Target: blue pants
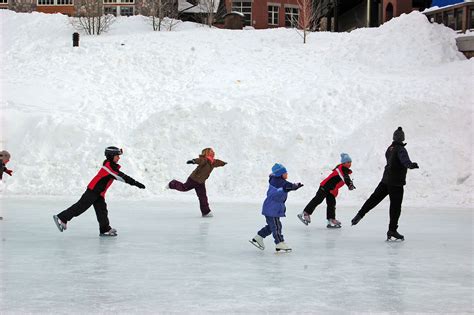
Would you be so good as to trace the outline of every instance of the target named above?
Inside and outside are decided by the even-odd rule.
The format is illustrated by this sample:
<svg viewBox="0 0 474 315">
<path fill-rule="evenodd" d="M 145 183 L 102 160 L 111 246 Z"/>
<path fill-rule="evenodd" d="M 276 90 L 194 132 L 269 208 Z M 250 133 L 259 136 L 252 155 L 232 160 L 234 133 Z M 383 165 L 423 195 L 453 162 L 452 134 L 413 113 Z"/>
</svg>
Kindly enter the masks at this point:
<svg viewBox="0 0 474 315">
<path fill-rule="evenodd" d="M 277 244 L 284 241 L 284 239 L 282 233 L 282 225 L 279 217 L 273 217 L 265 216 L 267 224 L 267 225 L 258 232 L 258 235 L 264 238 L 270 235 L 272 233 L 275 241 L 275 244 Z"/>
</svg>

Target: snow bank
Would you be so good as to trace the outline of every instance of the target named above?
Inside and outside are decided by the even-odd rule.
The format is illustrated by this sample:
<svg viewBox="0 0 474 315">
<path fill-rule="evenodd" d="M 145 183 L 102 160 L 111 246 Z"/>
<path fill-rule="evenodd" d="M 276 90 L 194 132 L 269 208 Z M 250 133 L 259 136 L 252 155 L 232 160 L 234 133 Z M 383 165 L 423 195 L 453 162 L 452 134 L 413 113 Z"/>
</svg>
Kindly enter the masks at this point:
<svg viewBox="0 0 474 315">
<path fill-rule="evenodd" d="M 144 192 L 117 182 L 109 193 L 112 197 L 195 198 L 191 195 L 164 190 L 165 183 L 174 178 L 185 180 L 193 168 L 184 162 L 196 156 L 203 147 L 213 146 L 218 157 L 230 163 L 226 167 L 215 170 L 208 183 L 210 200 L 262 200 L 267 187 L 267 177 L 274 162 L 281 162 L 287 166 L 291 180 L 305 182 L 305 188 L 291 195 L 292 200 L 304 202 L 313 196 L 319 183 L 339 160 L 339 152 L 347 152 L 352 156 L 356 191 L 343 191 L 337 202 L 358 206 L 368 197 L 380 180 L 385 163 L 384 153 L 396 128 L 403 125 L 411 159 L 421 164 L 419 170 L 409 171 L 405 199 L 407 205 L 463 205 L 472 208 L 472 88 L 473 62 L 467 60 L 455 49 L 455 32 L 441 26 L 430 24 L 422 14 L 416 12 L 397 18 L 376 29 L 362 29 L 343 34 L 312 33 L 306 46 L 294 30 L 236 31 L 212 29 L 182 22 L 173 32 L 154 32 L 143 17 L 119 18 L 109 33 L 98 37 L 82 36 L 80 48 L 72 48 L 71 35 L 73 31 L 66 17 L 60 15 L 24 14 L 0 11 L 0 24 L 2 28 L 1 82 L 2 147 L 12 152 L 11 168 L 15 170 L 15 177 L 4 178 L 3 195 L 80 195 L 101 164 L 104 146 L 113 145 L 124 147 L 123 171 L 148 185 Z"/>
</svg>

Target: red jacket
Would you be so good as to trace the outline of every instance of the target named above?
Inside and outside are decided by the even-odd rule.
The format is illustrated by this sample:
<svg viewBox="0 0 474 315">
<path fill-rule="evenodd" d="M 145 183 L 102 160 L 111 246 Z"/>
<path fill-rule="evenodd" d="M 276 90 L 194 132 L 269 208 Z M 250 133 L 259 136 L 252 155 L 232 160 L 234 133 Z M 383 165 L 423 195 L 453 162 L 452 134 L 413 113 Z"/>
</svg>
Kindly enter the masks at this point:
<svg viewBox="0 0 474 315">
<path fill-rule="evenodd" d="M 102 167 L 94 178 L 92 179 L 87 188 L 99 194 L 104 197 L 107 190 L 114 180 L 118 180 L 129 184 L 134 185 L 137 181 L 118 170 L 122 167 L 116 163 L 112 162 L 108 160 L 105 160 Z"/>
<path fill-rule="evenodd" d="M 351 179 L 349 175 L 353 172 L 341 164 L 340 164 L 335 167 L 330 175 L 320 183 L 320 186 L 324 188 L 324 190 L 331 193 L 335 197 L 337 197 L 339 188 L 341 188 L 345 183 L 349 187 L 353 184 Z"/>
</svg>

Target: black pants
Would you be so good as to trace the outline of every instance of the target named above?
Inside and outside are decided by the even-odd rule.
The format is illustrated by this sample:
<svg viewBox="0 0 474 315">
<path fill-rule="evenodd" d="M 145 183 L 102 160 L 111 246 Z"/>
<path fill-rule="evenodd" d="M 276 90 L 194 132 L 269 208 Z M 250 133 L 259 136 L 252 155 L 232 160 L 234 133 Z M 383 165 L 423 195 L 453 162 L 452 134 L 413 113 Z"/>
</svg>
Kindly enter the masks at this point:
<svg viewBox="0 0 474 315">
<path fill-rule="evenodd" d="M 401 212 L 401 207 L 403 199 L 404 190 L 403 186 L 394 186 L 385 184 L 380 182 L 374 192 L 364 204 L 358 213 L 362 217 L 381 202 L 389 194 L 390 202 L 390 217 L 389 230 L 396 231 L 398 227 L 398 222 Z"/>
<path fill-rule="evenodd" d="M 97 193 L 91 190 L 87 189 L 81 197 L 78 202 L 73 205 L 59 214 L 57 215 L 61 221 L 65 223 L 69 221 L 74 217 L 76 217 L 80 215 L 93 205 L 95 210 L 100 229 L 100 233 L 108 232 L 111 228 L 109 224 L 108 215 L 107 205 L 104 198 Z"/>
<path fill-rule="evenodd" d="M 327 219 L 335 219 L 336 200 L 334 196 L 329 192 L 327 192 L 321 187 L 320 186 L 315 196 L 308 204 L 303 211 L 311 215 L 314 211 L 317 206 L 322 203 L 323 200 L 326 199 L 327 207 Z"/>
</svg>

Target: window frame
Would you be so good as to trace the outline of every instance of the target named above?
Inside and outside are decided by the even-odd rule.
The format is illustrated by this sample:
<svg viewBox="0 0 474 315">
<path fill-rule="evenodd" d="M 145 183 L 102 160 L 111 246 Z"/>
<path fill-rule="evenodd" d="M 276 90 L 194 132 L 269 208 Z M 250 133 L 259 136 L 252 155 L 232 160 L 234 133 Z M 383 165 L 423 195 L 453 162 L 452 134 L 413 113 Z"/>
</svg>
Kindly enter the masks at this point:
<svg viewBox="0 0 474 315">
<path fill-rule="evenodd" d="M 241 0 L 235 1 L 233 0 L 231 4 L 232 8 L 232 11 L 240 12 L 240 13 L 244 14 L 244 24 L 248 26 L 252 26 L 253 24 L 252 16 L 253 2 L 252 0 L 246 0 L 248 1 Z M 248 5 L 243 6 L 244 3 Z M 239 6 L 235 5 L 237 4 L 241 4 Z M 246 9 L 245 11 L 244 13 L 244 9 Z"/>
<path fill-rule="evenodd" d="M 36 5 L 39 6 L 74 6 L 74 0 L 36 0 Z M 62 3 L 57 3 L 60 1 L 64 1 L 71 2 L 66 4 Z M 50 3 L 45 4 L 43 3 L 39 3 L 42 1 L 46 2 L 52 2 Z"/>
<path fill-rule="evenodd" d="M 268 20 L 267 22 L 269 26 L 278 26 L 279 24 L 279 18 L 280 6 L 275 4 L 269 4 L 267 5 L 268 11 Z M 272 10 L 270 10 L 270 8 L 275 9 L 276 7 L 276 11 Z"/>
<path fill-rule="evenodd" d="M 300 15 L 299 8 L 298 6 L 286 5 L 285 6 L 285 27 L 290 28 L 297 28 L 299 23 L 299 19 Z M 287 19 L 288 15 L 291 18 Z M 294 17 L 295 16 L 298 18 L 294 19 Z M 296 10 L 296 13 L 294 13 L 294 10 Z M 287 11 L 290 10 L 290 12 Z"/>
</svg>

